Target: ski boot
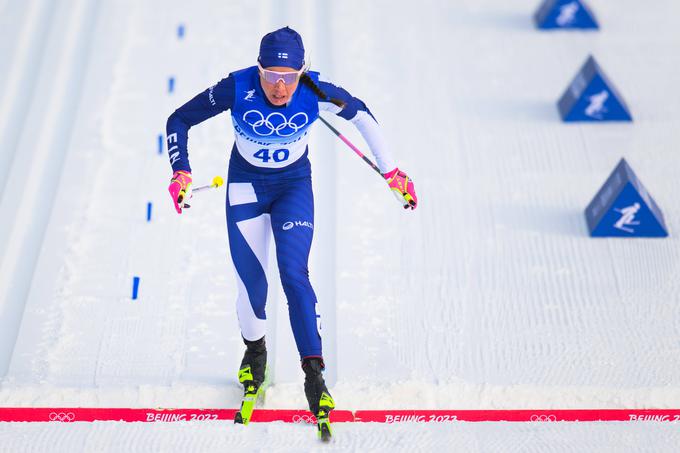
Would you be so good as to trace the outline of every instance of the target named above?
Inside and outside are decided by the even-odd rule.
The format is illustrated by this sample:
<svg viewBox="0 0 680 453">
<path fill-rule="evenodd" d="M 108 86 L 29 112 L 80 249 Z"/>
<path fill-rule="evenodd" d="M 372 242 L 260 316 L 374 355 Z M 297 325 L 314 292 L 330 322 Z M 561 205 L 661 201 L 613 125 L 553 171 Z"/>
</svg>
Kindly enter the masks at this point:
<svg viewBox="0 0 680 453">
<path fill-rule="evenodd" d="M 248 425 L 256 402 L 261 393 L 264 388 L 267 356 L 265 337 L 255 341 L 243 340 L 247 347 L 238 373 L 239 382 L 244 385 L 244 394 L 240 409 L 235 415 L 234 423 Z"/>
<path fill-rule="evenodd" d="M 331 439 L 332 433 L 329 417 L 330 411 L 335 408 L 335 403 L 326 386 L 322 374 L 325 367 L 322 358 L 318 357 L 310 357 L 303 359 L 302 368 L 305 373 L 305 382 L 304 387 L 310 410 L 315 416 L 317 420 L 317 432 L 318 436 L 322 441 L 327 442 Z"/>
</svg>

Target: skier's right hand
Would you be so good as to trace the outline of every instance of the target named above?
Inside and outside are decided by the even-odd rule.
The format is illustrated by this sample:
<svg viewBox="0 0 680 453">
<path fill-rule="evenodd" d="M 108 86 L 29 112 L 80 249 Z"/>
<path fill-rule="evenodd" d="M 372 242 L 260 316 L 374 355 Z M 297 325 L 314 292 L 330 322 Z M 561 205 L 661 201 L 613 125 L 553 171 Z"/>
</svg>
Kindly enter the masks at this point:
<svg viewBox="0 0 680 453">
<path fill-rule="evenodd" d="M 190 172 L 186 171 L 176 171 L 173 175 L 168 189 L 173 200 L 175 208 L 178 214 L 181 214 L 186 201 L 191 197 L 191 193 L 192 177 Z"/>
</svg>

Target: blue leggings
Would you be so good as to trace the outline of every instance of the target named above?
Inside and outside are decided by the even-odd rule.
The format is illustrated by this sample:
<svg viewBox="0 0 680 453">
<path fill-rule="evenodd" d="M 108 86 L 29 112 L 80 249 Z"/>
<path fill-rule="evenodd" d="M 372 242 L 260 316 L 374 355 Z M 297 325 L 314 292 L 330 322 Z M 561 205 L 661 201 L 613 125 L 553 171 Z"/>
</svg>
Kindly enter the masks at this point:
<svg viewBox="0 0 680 453">
<path fill-rule="evenodd" d="M 268 253 L 272 231 L 276 247 L 276 256 L 282 284 L 287 300 L 291 325 L 300 357 L 322 356 L 321 337 L 318 329 L 316 307 L 317 299 L 308 277 L 308 259 L 313 236 L 314 211 L 311 176 L 284 178 L 249 174 L 241 172 L 230 166 L 226 207 L 228 232 L 231 255 L 235 267 L 238 284 L 237 312 L 242 335 L 249 342 L 265 335 L 266 314 L 265 309 L 268 288 L 267 275 Z"/>
</svg>

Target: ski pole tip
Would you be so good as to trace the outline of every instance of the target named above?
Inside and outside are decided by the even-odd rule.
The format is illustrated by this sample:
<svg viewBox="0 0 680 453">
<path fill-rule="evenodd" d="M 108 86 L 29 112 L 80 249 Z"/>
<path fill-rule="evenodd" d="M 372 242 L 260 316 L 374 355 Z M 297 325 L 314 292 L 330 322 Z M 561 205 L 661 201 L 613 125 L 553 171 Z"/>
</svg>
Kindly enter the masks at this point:
<svg viewBox="0 0 680 453">
<path fill-rule="evenodd" d="M 215 176 L 212 181 L 214 187 L 219 187 L 223 185 L 224 181 L 222 177 L 220 176 Z"/>
</svg>

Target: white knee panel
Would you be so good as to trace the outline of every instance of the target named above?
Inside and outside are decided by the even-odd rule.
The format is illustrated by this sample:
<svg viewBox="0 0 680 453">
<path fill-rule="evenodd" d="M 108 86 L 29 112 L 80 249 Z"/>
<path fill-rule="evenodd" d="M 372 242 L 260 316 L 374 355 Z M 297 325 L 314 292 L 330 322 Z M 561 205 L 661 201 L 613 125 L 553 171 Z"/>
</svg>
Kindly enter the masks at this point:
<svg viewBox="0 0 680 453">
<path fill-rule="evenodd" d="M 236 223 L 246 242 L 257 258 L 264 271 L 266 279 L 268 266 L 270 242 L 272 233 L 271 226 L 271 218 L 269 214 L 263 214 L 257 217 L 241 221 Z M 253 341 L 258 339 L 265 335 L 266 325 L 266 321 L 256 317 L 245 285 L 236 270 L 238 289 L 238 293 L 236 305 L 238 319 L 242 335 L 247 341 Z"/>
</svg>

